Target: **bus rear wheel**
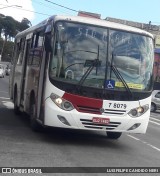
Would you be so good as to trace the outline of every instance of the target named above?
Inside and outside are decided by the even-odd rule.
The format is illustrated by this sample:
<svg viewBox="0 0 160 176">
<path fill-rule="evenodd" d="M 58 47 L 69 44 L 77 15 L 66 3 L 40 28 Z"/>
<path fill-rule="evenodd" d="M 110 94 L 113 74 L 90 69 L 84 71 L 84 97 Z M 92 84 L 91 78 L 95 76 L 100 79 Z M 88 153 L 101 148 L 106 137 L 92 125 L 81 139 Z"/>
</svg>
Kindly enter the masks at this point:
<svg viewBox="0 0 160 176">
<path fill-rule="evenodd" d="M 17 115 L 21 114 L 20 113 L 20 111 L 18 105 L 18 99 L 16 91 L 15 90 L 14 97 L 14 113 Z"/>
<path fill-rule="evenodd" d="M 105 132 L 107 133 L 107 137 L 110 139 L 117 139 L 123 134 L 120 132 Z"/>
<path fill-rule="evenodd" d="M 30 125 L 32 130 L 36 132 L 38 132 L 42 131 L 42 126 L 37 122 L 36 117 L 36 106 L 34 102 L 33 101 L 30 105 Z"/>
</svg>

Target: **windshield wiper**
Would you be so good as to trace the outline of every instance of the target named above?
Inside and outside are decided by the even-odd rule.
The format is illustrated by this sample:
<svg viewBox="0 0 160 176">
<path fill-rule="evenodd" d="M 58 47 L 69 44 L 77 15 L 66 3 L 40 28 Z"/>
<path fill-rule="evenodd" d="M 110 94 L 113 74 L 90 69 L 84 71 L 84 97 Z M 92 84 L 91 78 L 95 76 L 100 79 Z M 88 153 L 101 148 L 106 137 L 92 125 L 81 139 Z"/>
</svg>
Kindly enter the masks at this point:
<svg viewBox="0 0 160 176">
<path fill-rule="evenodd" d="M 98 66 L 99 64 L 99 44 L 98 46 L 97 59 L 92 60 L 92 63 L 87 70 L 78 83 L 77 87 L 78 85 L 77 89 L 80 91 L 83 84 L 86 79 L 90 73 L 93 69 L 93 68 Z"/>
<path fill-rule="evenodd" d="M 92 64 L 87 70 L 80 80 L 78 84 L 80 87 L 82 85 L 90 73 L 93 69 L 95 67 L 99 64 L 99 60 L 97 59 L 96 59 L 92 61 Z"/>
<path fill-rule="evenodd" d="M 112 69 L 113 71 L 116 76 L 123 84 L 126 90 L 131 97 L 131 99 L 133 99 L 133 95 L 129 87 L 121 74 L 118 70 L 116 66 L 114 65 L 113 64 L 114 55 L 112 52 L 112 54 L 111 67 L 110 65 L 111 69 L 110 74 L 110 78 L 111 80 L 111 75 Z"/>
</svg>

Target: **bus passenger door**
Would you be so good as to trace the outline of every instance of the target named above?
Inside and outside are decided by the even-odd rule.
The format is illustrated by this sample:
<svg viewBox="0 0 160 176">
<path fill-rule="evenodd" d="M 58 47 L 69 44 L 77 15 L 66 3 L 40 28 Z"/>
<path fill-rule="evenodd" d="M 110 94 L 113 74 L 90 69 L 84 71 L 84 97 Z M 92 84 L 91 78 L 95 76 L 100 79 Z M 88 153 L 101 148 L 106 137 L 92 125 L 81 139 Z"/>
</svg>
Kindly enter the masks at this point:
<svg viewBox="0 0 160 176">
<path fill-rule="evenodd" d="M 43 107 L 44 109 L 43 104 L 44 95 L 45 83 L 46 76 L 47 72 L 46 74 L 48 60 L 50 56 L 51 50 L 51 44 L 50 46 L 51 40 L 51 33 L 52 32 L 48 31 L 47 32 L 48 28 L 45 29 L 47 29 L 45 34 L 43 45 L 43 54 L 41 63 L 40 72 L 39 80 L 38 91 L 38 96 L 37 100 L 38 98 L 37 105 L 37 116 L 38 120 L 42 123 L 44 122 L 44 116 L 43 116 L 44 114 Z M 51 28 L 49 28 L 50 31 Z M 47 42 L 47 47 L 46 45 Z M 50 27 L 50 25 L 48 26 Z"/>
<path fill-rule="evenodd" d="M 17 51 L 18 53 L 19 44 L 17 40 L 15 40 L 15 42 L 12 56 L 10 68 L 9 84 L 9 93 L 10 99 L 14 100 L 13 99 L 14 94 L 13 96 L 14 93 L 14 83 L 15 69 L 16 61 L 17 63 L 16 59 Z"/>
<path fill-rule="evenodd" d="M 17 41 L 17 49 L 15 59 L 15 70 L 13 67 L 14 78 L 13 83 L 14 81 L 13 88 L 13 95 L 14 93 L 13 97 L 16 98 L 17 102 L 17 106 L 20 107 L 21 93 L 22 89 L 22 85 L 24 70 L 25 53 L 26 47 L 25 38 L 21 38 L 21 40 L 20 38 L 18 43 Z"/>
<path fill-rule="evenodd" d="M 24 108 L 25 112 L 30 113 L 31 104 L 34 102 L 36 106 L 36 110 L 37 109 L 39 96 L 38 91 L 39 93 L 39 82 L 43 76 L 43 75 L 40 74 L 42 58 L 43 56 L 43 36 L 44 32 L 41 30 L 37 30 L 39 31 L 35 31 L 33 35 L 31 44 L 28 43 L 27 52 L 26 56 L 28 61 L 26 64 L 27 65 L 25 77 L 26 77 L 24 86 L 24 97 L 22 97 L 24 100 Z"/>
<path fill-rule="evenodd" d="M 20 94 L 20 103 L 21 107 L 25 108 L 24 107 L 25 103 L 24 101 L 24 97 L 26 93 L 25 88 L 26 80 L 27 64 L 28 59 L 29 55 L 29 51 L 31 46 L 31 40 L 32 34 L 28 34 L 26 38 L 25 49 L 24 57 L 23 68 L 22 76 Z"/>
</svg>

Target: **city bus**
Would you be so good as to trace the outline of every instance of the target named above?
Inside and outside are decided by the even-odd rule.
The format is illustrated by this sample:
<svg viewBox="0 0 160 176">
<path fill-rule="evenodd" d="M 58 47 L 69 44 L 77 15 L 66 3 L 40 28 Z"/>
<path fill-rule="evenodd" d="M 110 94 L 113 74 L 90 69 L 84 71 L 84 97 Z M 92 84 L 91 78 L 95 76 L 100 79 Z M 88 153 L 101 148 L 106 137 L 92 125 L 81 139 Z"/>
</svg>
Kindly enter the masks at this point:
<svg viewBox="0 0 160 176">
<path fill-rule="evenodd" d="M 154 39 L 153 35 L 145 31 L 133 27 L 115 23 L 100 19 L 76 16 L 66 16 L 56 15 L 50 17 L 42 22 L 23 31 L 17 34 L 15 38 L 15 43 L 9 85 L 10 98 L 14 101 L 14 112 L 17 114 L 27 113 L 29 115 L 31 128 L 35 131 L 39 130 L 43 127 L 54 127 L 84 130 L 94 130 L 106 132 L 109 139 L 118 139 L 124 133 L 146 133 L 150 115 L 151 97 L 153 82 Z"/>
</svg>

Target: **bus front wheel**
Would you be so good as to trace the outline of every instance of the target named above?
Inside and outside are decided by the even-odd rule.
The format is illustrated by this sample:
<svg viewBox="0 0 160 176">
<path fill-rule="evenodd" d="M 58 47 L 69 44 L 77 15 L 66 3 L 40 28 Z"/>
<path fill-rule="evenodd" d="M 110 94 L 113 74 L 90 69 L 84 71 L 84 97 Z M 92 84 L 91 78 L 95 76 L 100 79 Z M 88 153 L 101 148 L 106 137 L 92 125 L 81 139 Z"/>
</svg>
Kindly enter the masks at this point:
<svg viewBox="0 0 160 176">
<path fill-rule="evenodd" d="M 110 139 L 117 139 L 123 134 L 120 132 L 105 132 L 107 133 L 107 137 Z"/>
<path fill-rule="evenodd" d="M 151 112 L 155 112 L 156 110 L 157 109 L 155 104 L 153 103 L 151 103 Z"/>
</svg>

